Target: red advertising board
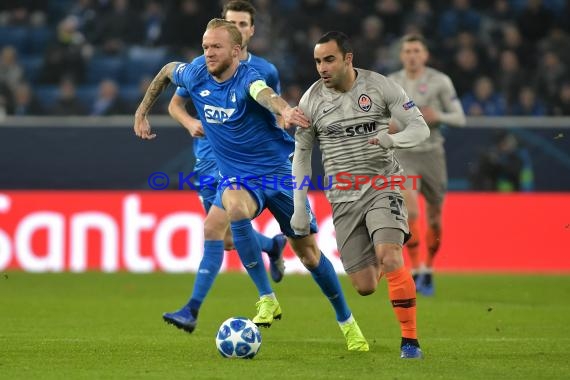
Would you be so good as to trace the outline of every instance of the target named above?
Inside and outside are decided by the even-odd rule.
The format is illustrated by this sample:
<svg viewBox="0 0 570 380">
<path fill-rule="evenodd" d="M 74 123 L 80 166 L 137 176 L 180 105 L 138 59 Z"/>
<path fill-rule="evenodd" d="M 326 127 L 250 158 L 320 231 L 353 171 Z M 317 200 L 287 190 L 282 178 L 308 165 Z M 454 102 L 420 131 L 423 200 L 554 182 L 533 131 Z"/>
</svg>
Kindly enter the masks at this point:
<svg viewBox="0 0 570 380">
<path fill-rule="evenodd" d="M 0 193 L 0 270 L 21 270 L 33 272 L 89 271 L 172 272 L 196 271 L 202 254 L 204 213 L 196 194 L 192 192 L 154 192 L 92 191 L 88 192 L 11 191 Z M 443 240 L 436 267 L 442 271 L 555 272 L 570 273 L 570 193 L 505 194 L 449 193 L 445 203 Z M 311 200 L 319 225 L 318 242 L 323 252 L 331 259 L 337 271 L 342 272 L 342 266 L 338 257 L 330 206 L 322 193 L 312 193 Z M 273 235 L 279 232 L 277 222 L 265 212 L 254 221 L 254 226 L 264 234 Z M 285 253 L 287 272 L 304 272 L 304 268 L 288 247 Z M 235 252 L 226 255 L 222 270 L 243 270 Z"/>
</svg>

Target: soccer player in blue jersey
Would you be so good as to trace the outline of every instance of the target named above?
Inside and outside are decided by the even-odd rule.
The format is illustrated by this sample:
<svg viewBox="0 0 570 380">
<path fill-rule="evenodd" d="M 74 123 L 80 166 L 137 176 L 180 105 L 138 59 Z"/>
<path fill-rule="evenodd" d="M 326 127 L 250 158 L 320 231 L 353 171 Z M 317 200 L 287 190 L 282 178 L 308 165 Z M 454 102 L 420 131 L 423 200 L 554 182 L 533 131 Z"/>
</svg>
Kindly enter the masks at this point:
<svg viewBox="0 0 570 380">
<path fill-rule="evenodd" d="M 207 214 L 204 224 L 205 246 L 204 253 L 197 272 L 191 297 L 187 303 L 177 311 L 164 313 L 163 318 L 166 322 L 190 333 L 195 329 L 199 310 L 213 284 L 223 262 L 223 251 L 234 249 L 234 244 L 229 226 L 230 221 L 226 213 L 221 210 L 209 212 L 216 196 L 216 189 L 219 181 L 200 181 L 200 178 L 219 178 L 219 172 L 209 140 L 205 137 L 200 120 L 189 115 L 186 110 L 186 103 L 190 98 L 190 94 L 186 88 L 178 87 L 169 104 L 169 114 L 186 128 L 194 138 L 194 153 L 196 157 L 196 163 L 194 169 L 199 195 Z M 254 25 L 255 9 L 248 1 L 240 0 L 234 0 L 225 4 L 222 11 L 222 16 L 228 21 L 232 22 L 240 30 L 242 37 L 242 49 L 239 58 L 257 70 L 266 82 L 276 93 L 280 93 L 280 84 L 277 70 L 275 66 L 264 59 L 248 53 L 247 46 L 249 40 L 254 33 Z M 282 233 L 270 238 L 255 231 L 257 237 L 262 250 L 268 253 L 271 277 L 276 282 L 280 282 L 284 274 L 284 265 L 282 253 L 286 243 L 286 238 Z M 193 60 L 193 64 L 201 65 L 205 64 L 205 56 L 201 55 Z M 223 238 L 224 242 L 223 246 L 215 242 L 220 239 L 220 233 L 224 233 Z"/>
<path fill-rule="evenodd" d="M 311 211 L 310 233 L 305 236 L 296 235 L 291 228 L 290 220 L 294 210 L 292 189 L 278 186 L 272 187 L 272 180 L 291 176 L 291 163 L 288 158 L 294 148 L 294 140 L 278 126 L 274 114 L 280 115 L 286 127 L 294 126 L 309 127 L 309 121 L 298 108 L 292 108 L 267 85 L 259 73 L 247 63 L 239 62 L 243 37 L 234 24 L 222 19 L 212 19 L 207 26 L 202 42 L 206 63 L 202 64 L 172 62 L 165 65 L 153 80 L 135 114 L 134 128 L 136 135 L 144 139 L 153 139 L 157 135 L 152 133 L 147 116 L 153 104 L 170 82 L 187 89 L 196 108 L 203 128 L 210 141 L 218 167 L 225 180 L 221 184 L 210 212 L 227 212 L 235 245 L 242 262 L 256 286 L 260 297 L 253 322 L 261 326 L 271 326 L 273 320 L 281 317 L 281 308 L 270 285 L 261 257 L 261 248 L 254 232 L 251 221 L 266 207 L 273 214 L 292 247 L 332 305 L 336 313 L 336 318 L 345 337 L 348 349 L 355 351 L 368 351 L 369 347 L 348 306 L 332 264 L 319 250 L 314 235 L 318 228 Z M 224 244 L 221 235 L 218 244 Z M 307 212 L 311 206 L 306 202 Z"/>
</svg>

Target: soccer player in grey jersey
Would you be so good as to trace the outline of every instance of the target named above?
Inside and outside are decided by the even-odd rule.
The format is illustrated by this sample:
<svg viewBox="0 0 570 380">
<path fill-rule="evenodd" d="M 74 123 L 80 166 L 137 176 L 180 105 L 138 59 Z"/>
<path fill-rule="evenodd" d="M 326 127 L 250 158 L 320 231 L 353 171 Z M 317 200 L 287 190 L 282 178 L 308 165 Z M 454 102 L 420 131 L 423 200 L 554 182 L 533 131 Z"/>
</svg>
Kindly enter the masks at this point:
<svg viewBox="0 0 570 380">
<path fill-rule="evenodd" d="M 410 273 L 405 269 L 402 254 L 402 246 L 408 235 L 407 212 L 398 188 L 402 171 L 392 152 L 395 147 L 408 148 L 418 144 L 429 136 L 429 129 L 420 112 L 401 87 L 391 80 L 374 72 L 354 68 L 352 48 L 345 34 L 338 32 L 329 32 L 320 38 L 314 49 L 314 59 L 321 78 L 307 90 L 300 101 L 299 108 L 309 118 L 311 126 L 307 129 L 298 128 L 295 137 L 296 143 L 293 165 L 293 175 L 298 184 L 311 175 L 311 151 L 316 140 L 322 152 L 326 176 L 333 180 L 325 194 L 332 205 L 337 244 L 344 267 L 359 295 L 369 295 L 374 292 L 382 275 L 386 275 L 390 299 L 401 328 L 401 358 L 422 358 L 416 331 L 416 289 Z M 303 207 L 307 196 L 307 186 L 296 186 L 294 193 L 295 210 L 290 224 L 297 233 L 306 234 L 309 230 L 310 217 Z M 408 127 L 398 134 L 388 135 L 388 125 L 392 115 Z M 375 179 L 364 182 L 364 178 Z"/>
<path fill-rule="evenodd" d="M 433 295 L 434 291 L 432 269 L 434 258 L 440 246 L 442 231 L 442 207 L 447 184 L 447 174 L 443 138 L 440 131 L 440 125 L 446 125 L 459 127 L 465 125 L 465 115 L 450 78 L 441 72 L 426 66 L 429 55 L 425 40 L 419 35 L 411 34 L 403 37 L 400 53 L 403 69 L 389 76 L 402 86 L 406 92 L 420 109 L 431 130 L 430 138 L 414 148 L 396 151 L 396 156 L 403 167 L 407 178 L 420 176 L 419 185 L 416 189 L 408 179 L 402 192 L 409 212 L 408 221 L 412 237 L 406 244 L 412 267 L 412 274 L 416 283 L 417 291 L 425 295 Z M 418 196 L 420 192 L 426 200 L 427 232 L 426 240 L 427 254 L 425 264 L 421 264 L 419 248 L 420 238 Z M 393 125 L 395 130 L 401 129 L 402 125 L 395 119 Z"/>
</svg>

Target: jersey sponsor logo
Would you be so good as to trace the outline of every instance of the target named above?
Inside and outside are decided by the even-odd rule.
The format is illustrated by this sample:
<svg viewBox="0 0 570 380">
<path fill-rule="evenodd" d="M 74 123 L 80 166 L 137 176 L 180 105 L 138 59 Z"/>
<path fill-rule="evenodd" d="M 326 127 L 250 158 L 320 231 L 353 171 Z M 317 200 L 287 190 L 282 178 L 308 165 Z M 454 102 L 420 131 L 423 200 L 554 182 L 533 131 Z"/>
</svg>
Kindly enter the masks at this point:
<svg viewBox="0 0 570 380">
<path fill-rule="evenodd" d="M 361 94 L 358 100 L 358 104 L 361 109 L 366 112 L 367 112 L 371 109 L 372 103 L 371 99 L 368 95 L 364 94 Z"/>
<path fill-rule="evenodd" d="M 376 122 L 371 122 L 369 123 L 365 123 L 354 126 L 347 127 L 345 130 L 346 136 L 352 137 L 353 136 L 358 136 L 365 135 L 374 134 L 376 130 Z"/>
<path fill-rule="evenodd" d="M 204 109 L 206 121 L 209 123 L 217 124 L 221 124 L 225 122 L 232 116 L 236 109 L 227 109 L 219 107 L 208 105 L 204 105 Z"/>
<path fill-rule="evenodd" d="M 403 104 L 403 106 L 404 110 L 408 110 L 416 106 L 415 105 L 415 104 L 413 100 L 411 100 Z"/>
<path fill-rule="evenodd" d="M 203 90 L 198 94 L 202 97 L 205 97 L 209 95 L 210 95 L 210 91 L 206 89 L 207 90 Z"/>
</svg>

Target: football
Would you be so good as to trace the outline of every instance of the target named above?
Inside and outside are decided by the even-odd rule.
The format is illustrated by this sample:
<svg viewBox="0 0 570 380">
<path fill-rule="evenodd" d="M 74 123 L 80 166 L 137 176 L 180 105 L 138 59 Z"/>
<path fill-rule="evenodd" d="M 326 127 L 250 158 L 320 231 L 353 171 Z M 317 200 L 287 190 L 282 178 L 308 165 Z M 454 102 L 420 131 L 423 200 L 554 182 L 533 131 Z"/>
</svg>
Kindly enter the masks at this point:
<svg viewBox="0 0 570 380">
<path fill-rule="evenodd" d="M 224 321 L 221 325 L 216 336 L 216 346 L 220 354 L 225 358 L 238 358 L 251 359 L 257 354 L 260 348 L 262 340 L 260 332 L 257 326 L 250 320 L 244 317 L 233 317 Z"/>
</svg>

